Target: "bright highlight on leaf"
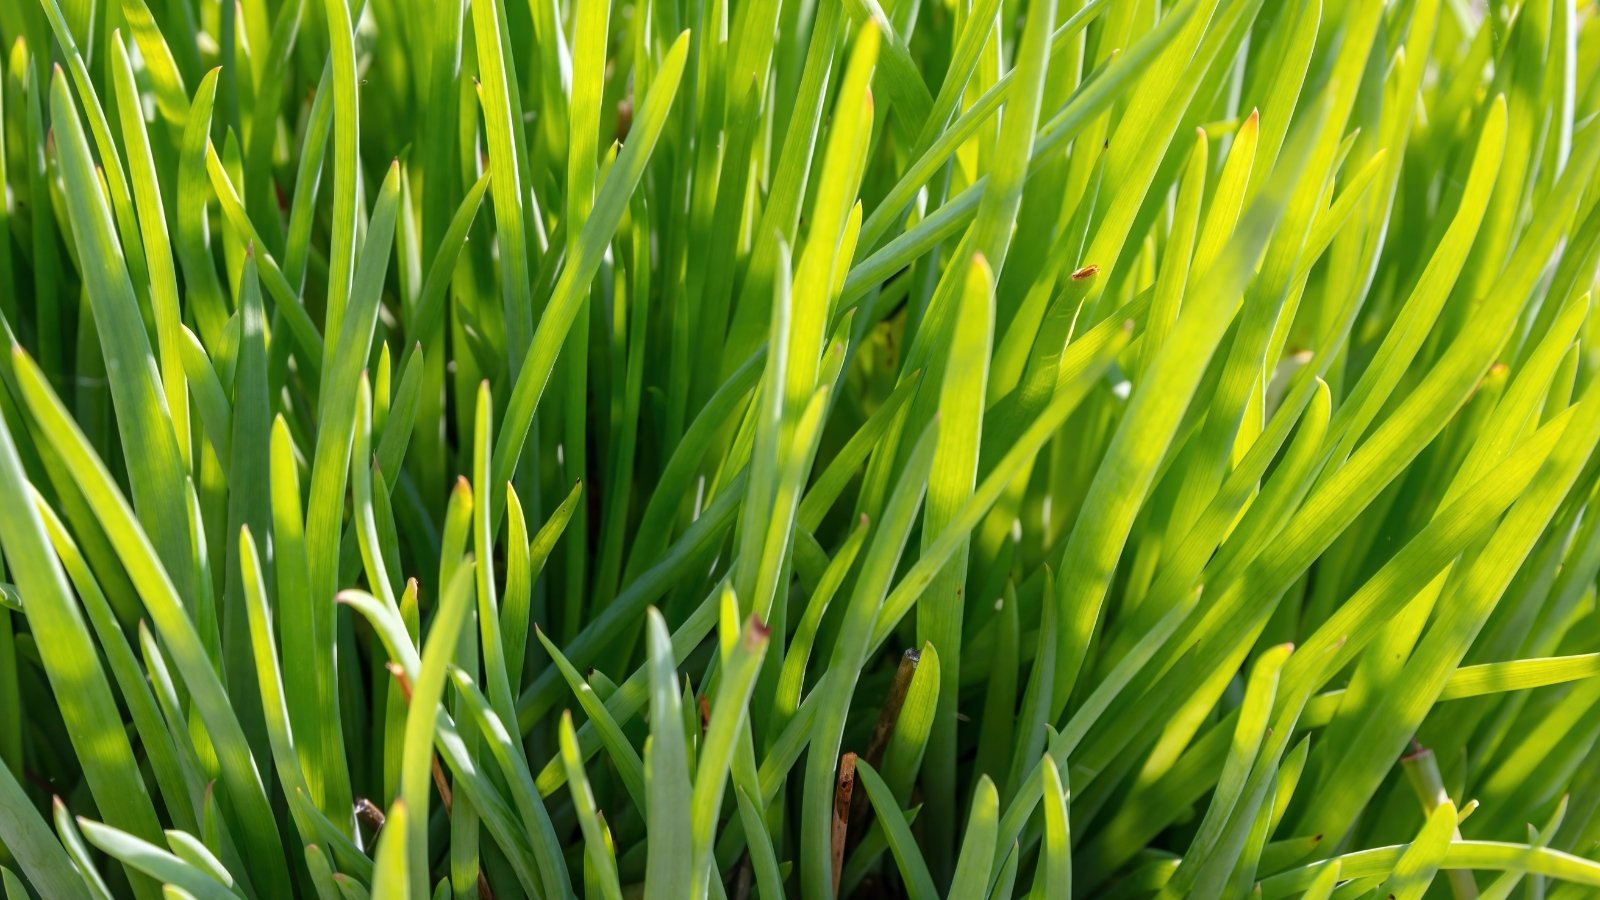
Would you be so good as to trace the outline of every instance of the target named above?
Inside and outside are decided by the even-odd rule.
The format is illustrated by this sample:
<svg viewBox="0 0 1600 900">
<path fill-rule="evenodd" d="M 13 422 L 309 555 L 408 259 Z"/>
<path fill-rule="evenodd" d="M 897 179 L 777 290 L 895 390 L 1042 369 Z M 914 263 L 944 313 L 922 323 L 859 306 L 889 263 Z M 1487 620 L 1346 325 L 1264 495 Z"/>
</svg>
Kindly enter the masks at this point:
<svg viewBox="0 0 1600 900">
<path fill-rule="evenodd" d="M 1577 898 L 1600 896 L 1600 364 L 1592 294 L 1600 280 L 1600 13 L 1569 0 L 694 0 L 5 0 L 0 3 L 0 886 L 0 896 L 59 898 L 733 898 Z"/>
</svg>

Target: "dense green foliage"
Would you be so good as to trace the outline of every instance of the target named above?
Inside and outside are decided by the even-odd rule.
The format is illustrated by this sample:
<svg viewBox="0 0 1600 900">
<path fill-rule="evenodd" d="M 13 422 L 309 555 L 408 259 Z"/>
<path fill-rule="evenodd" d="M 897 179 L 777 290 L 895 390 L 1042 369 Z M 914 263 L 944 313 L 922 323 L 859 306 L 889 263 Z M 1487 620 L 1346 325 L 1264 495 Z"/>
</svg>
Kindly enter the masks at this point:
<svg viewBox="0 0 1600 900">
<path fill-rule="evenodd" d="M 0 894 L 19 898 L 742 897 L 1591 897 L 1600 895 L 1600 314 L 1590 313 L 1600 244 L 1600 20 L 1582 0 L 827 0 L 0 0 L 0 337 Z"/>
</svg>

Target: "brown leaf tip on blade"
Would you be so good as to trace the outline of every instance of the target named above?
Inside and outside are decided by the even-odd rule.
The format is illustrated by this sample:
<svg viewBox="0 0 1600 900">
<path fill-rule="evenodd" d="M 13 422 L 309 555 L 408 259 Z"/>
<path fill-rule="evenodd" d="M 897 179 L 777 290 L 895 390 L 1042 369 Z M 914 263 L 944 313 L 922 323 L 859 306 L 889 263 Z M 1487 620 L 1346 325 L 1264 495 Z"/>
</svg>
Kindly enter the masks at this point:
<svg viewBox="0 0 1600 900">
<path fill-rule="evenodd" d="M 1257 124 L 1259 121 L 1259 108 L 1252 108 L 1251 113 L 1247 116 L 1245 124 L 1250 125 Z"/>
<path fill-rule="evenodd" d="M 748 621 L 746 629 L 746 637 L 753 647 L 766 642 L 770 636 L 771 632 L 770 626 L 757 616 L 752 615 Z"/>
<path fill-rule="evenodd" d="M 1424 746 L 1414 737 L 1411 737 L 1407 752 L 1401 758 L 1403 762 L 1407 762 L 1425 758 L 1432 755 L 1432 750 Z"/>
<path fill-rule="evenodd" d="M 890 685 L 877 721 L 870 738 L 866 758 L 874 767 L 881 762 L 884 750 L 892 733 L 897 726 L 901 711 L 921 655 L 913 648 L 908 648 L 902 655 L 893 680 Z"/>
<path fill-rule="evenodd" d="M 708 697 L 702 694 L 698 699 L 698 704 L 701 731 L 704 732 L 708 727 L 710 714 Z"/>
<path fill-rule="evenodd" d="M 632 125 L 634 110 L 631 98 L 624 98 L 616 104 L 616 118 L 615 140 L 621 142 L 627 137 Z"/>
<path fill-rule="evenodd" d="M 841 757 L 836 787 L 836 797 L 842 799 L 847 803 L 852 792 L 856 774 L 857 754 L 853 752 L 846 752 Z"/>
<path fill-rule="evenodd" d="M 458 475 L 455 487 L 456 491 L 470 496 L 472 490 L 470 482 L 464 475 Z"/>
<path fill-rule="evenodd" d="M 367 798 L 359 797 L 354 804 L 354 813 L 358 819 L 366 822 L 375 833 L 382 828 L 386 820 L 384 812 Z"/>
<path fill-rule="evenodd" d="M 1070 276 L 1072 280 L 1077 281 L 1086 280 L 1095 276 L 1100 271 L 1100 267 L 1096 264 L 1088 264 L 1074 271 Z"/>
<path fill-rule="evenodd" d="M 384 664 L 385 668 L 395 680 L 401 691 L 403 700 L 409 705 L 412 697 L 412 686 L 408 676 L 402 666 L 395 662 L 391 661 Z"/>
<path fill-rule="evenodd" d="M 846 752 L 840 760 L 833 811 L 832 832 L 832 875 L 835 896 L 838 892 L 849 821 L 849 814 L 856 775 L 856 767 L 857 755 L 853 752 Z"/>
</svg>

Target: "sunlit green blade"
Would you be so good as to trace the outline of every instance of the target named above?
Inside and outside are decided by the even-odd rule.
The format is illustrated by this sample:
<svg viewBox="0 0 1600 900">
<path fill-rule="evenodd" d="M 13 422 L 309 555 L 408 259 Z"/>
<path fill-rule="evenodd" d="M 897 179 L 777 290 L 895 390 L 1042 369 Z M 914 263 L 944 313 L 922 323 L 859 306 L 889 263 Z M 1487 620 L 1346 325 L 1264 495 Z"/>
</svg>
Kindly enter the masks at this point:
<svg viewBox="0 0 1600 900">
<path fill-rule="evenodd" d="M 730 588 L 722 596 L 722 668 L 710 719 L 697 757 L 690 803 L 690 819 L 693 868 L 691 875 L 691 897 L 704 896 L 711 876 L 710 859 L 715 826 L 721 807 L 738 732 L 749 727 L 748 703 L 770 635 L 766 625 L 753 615 L 742 627 L 738 624 L 736 599 Z"/>
<path fill-rule="evenodd" d="M 354 32 L 350 6 L 346 3 L 327 0 L 322 6 L 328 26 L 334 144 L 333 173 L 334 182 L 332 227 L 328 257 L 328 299 L 323 331 L 328 337 L 324 347 L 323 367 L 325 379 L 331 376 L 341 349 L 350 358 L 344 332 L 346 308 L 355 292 L 353 281 L 355 276 L 359 167 L 359 96 L 354 49 Z M 388 248 L 386 240 L 377 246 Z M 313 573 L 319 567 L 313 562 Z"/>
<path fill-rule="evenodd" d="M 649 708 L 650 738 L 645 747 L 646 777 L 650 798 L 647 826 L 653 837 L 648 853 L 645 892 L 647 898 L 687 896 L 693 877 L 690 800 L 691 790 L 677 680 L 670 637 L 659 613 L 653 608 L 648 611 L 648 632 L 650 704 Z"/>
<path fill-rule="evenodd" d="M 986 891 L 997 861 L 995 836 L 998 825 L 998 793 L 992 781 L 985 777 L 979 779 L 967 826 L 953 873 L 950 892 L 956 896 L 980 896 Z"/>
<path fill-rule="evenodd" d="M 118 118 L 121 119 L 141 233 L 151 277 L 151 303 L 157 327 L 157 347 L 162 385 L 180 450 L 188 461 L 189 439 L 187 394 L 179 352 L 178 330 L 181 326 L 181 309 L 164 204 L 132 70 L 119 35 L 111 41 L 111 69 L 116 88 Z M 167 49 L 154 29 L 142 0 L 129 0 L 128 6 L 141 13 L 146 24 L 132 23 L 142 53 L 157 83 L 157 94 L 164 114 L 170 114 L 174 122 L 181 121 L 187 110 L 186 95 L 169 56 L 164 60 L 153 53 Z"/>
<path fill-rule="evenodd" d="M 54 449 L 83 476 L 85 495 L 106 527 L 121 560 L 141 594 L 147 612 L 170 652 L 218 755 L 222 779 L 236 811 L 235 831 L 250 851 L 265 859 L 282 855 L 276 826 L 240 724 L 189 616 L 150 541 L 105 468 L 26 355 L 12 358 L 21 388 L 32 414 Z M 265 890 L 284 876 L 283 870 L 266 867 L 261 870 Z"/>
<path fill-rule="evenodd" d="M 888 842 L 898 864 L 909 896 L 917 900 L 932 900 L 938 893 L 904 814 L 899 808 L 889 788 L 871 766 L 862 761 L 857 762 L 857 773 L 888 835 Z"/>
<path fill-rule="evenodd" d="M 91 896 L 64 848 L 50 831 L 7 767 L 0 767 L 0 806 L 5 812 L 0 824 L 8 852 L 36 889 L 67 898 L 87 898 Z M 26 890 L 9 869 L 5 869 L 7 896 L 19 899 L 27 896 Z"/>
<path fill-rule="evenodd" d="M 1163 896 L 1177 897 L 1192 889 L 1198 892 L 1218 890 L 1216 883 L 1204 888 L 1207 874 L 1216 874 L 1211 863 L 1211 854 L 1218 849 L 1228 823 L 1237 813 L 1253 817 L 1254 807 L 1248 804 L 1245 793 L 1247 780 L 1253 773 L 1265 739 L 1282 669 L 1292 649 L 1289 645 L 1280 645 L 1263 653 L 1252 669 L 1226 761 L 1220 774 L 1212 801 L 1182 864 L 1163 888 Z"/>
<path fill-rule="evenodd" d="M 422 812 L 430 802 L 429 770 L 433 755 L 433 735 L 438 706 L 445 686 L 446 666 L 471 607 L 474 566 L 469 563 L 458 567 L 441 598 L 439 611 L 429 632 L 414 682 L 405 731 L 405 754 L 402 774 L 400 799 L 408 801 L 411 819 L 406 842 L 411 896 L 425 895 L 429 866 L 427 822 Z"/>
<path fill-rule="evenodd" d="M 1543 847 L 1484 841 L 1457 841 L 1449 844 L 1438 863 L 1439 868 L 1527 872 L 1591 887 L 1600 886 L 1600 865 L 1591 860 Z M 1324 870 L 1336 862 L 1340 869 L 1340 877 L 1351 880 L 1373 875 L 1386 876 L 1395 869 L 1408 846 L 1389 846 L 1345 854 L 1331 861 L 1315 863 L 1262 880 L 1261 886 L 1263 898 L 1280 898 L 1310 887 Z"/>
<path fill-rule="evenodd" d="M 412 884 L 408 867 L 407 838 L 410 833 L 406 803 L 403 798 L 397 798 L 386 813 L 384 829 L 378 842 L 374 864 L 374 876 L 371 887 L 380 896 L 403 896 Z"/>
<path fill-rule="evenodd" d="M 176 437 L 129 275 L 113 230 L 111 215 L 98 185 L 88 147 L 64 78 L 57 76 L 52 82 L 50 106 L 61 156 L 73 234 L 84 269 L 86 289 L 105 356 L 107 371 L 117 373 L 110 386 L 120 435 L 125 446 L 134 505 L 181 597 L 191 597 L 193 576 L 189 562 L 189 537 L 184 500 L 184 471 Z"/>
<path fill-rule="evenodd" d="M 988 376 L 988 355 L 993 327 L 993 271 L 981 252 L 966 267 L 939 395 L 940 437 L 931 468 L 922 538 L 924 552 L 940 538 L 965 504 L 971 502 L 977 474 Z M 954 790 L 957 731 L 956 719 L 969 547 L 964 541 L 955 550 L 949 562 L 935 575 L 918 603 L 917 641 L 938 648 L 941 665 L 940 706 L 935 716 L 924 766 L 929 787 L 943 794 Z M 929 807 L 925 820 L 935 846 L 954 843 L 954 810 L 946 804 Z M 1048 28 L 1053 4 L 1045 3 L 1030 25 L 1040 42 Z M 948 861 L 933 865 L 942 876 L 948 873 Z M 977 880 L 966 886 L 982 893 Z M 986 888 L 988 872 L 985 866 L 982 879 Z"/>
<path fill-rule="evenodd" d="M 1071 896 L 1071 856 L 1068 805 L 1070 799 L 1057 766 L 1052 761 L 1044 766 L 1046 788 L 1043 799 L 1045 820 L 1045 840 L 1043 854 L 1043 864 L 1035 877 L 1035 892 L 1041 892 L 1045 896 Z"/>
<path fill-rule="evenodd" d="M 643 765 L 637 753 L 603 703 L 556 646 L 542 631 L 537 631 L 537 636 L 571 688 L 584 711 L 599 732 L 608 754 L 619 771 L 630 796 L 643 810 L 648 808 L 644 782 Z"/>
<path fill-rule="evenodd" d="M 585 842 L 586 869 L 591 866 L 599 875 L 599 896 L 607 900 L 620 900 L 622 894 L 616 870 L 616 861 L 602 832 L 604 826 L 598 816 L 590 786 L 584 772 L 578 752 L 570 714 L 563 714 L 560 734 L 562 759 L 568 775 L 568 784 L 573 796 Z"/>
<path fill-rule="evenodd" d="M 195 897 L 205 900 L 224 900 L 238 896 L 225 884 L 215 879 L 211 873 L 155 845 L 100 823 L 79 817 L 78 823 L 86 839 L 99 849 L 161 882 L 175 885 Z"/>
<path fill-rule="evenodd" d="M 100 814 L 139 835 L 154 839 L 159 831 L 154 809 L 147 794 L 89 630 L 46 535 L 45 526 L 26 491 L 26 481 L 9 423 L 0 428 L 0 505 L 0 540 L 13 567 L 18 588 L 26 606 L 26 619 L 41 651 L 40 659 Z M 29 850 L 21 859 L 30 878 L 38 877 L 30 869 L 47 864 L 48 857 L 31 845 L 33 837 L 25 829 L 15 836 L 19 846 Z M 154 895 L 155 885 L 138 878 L 133 885 L 146 896 Z M 19 808 L 6 817 L 20 820 L 24 815 Z M 56 879 L 46 871 L 39 873 L 53 883 Z"/>
<path fill-rule="evenodd" d="M 170 733 L 133 650 L 85 559 L 64 525 L 44 500 L 35 493 L 34 503 L 56 554 L 78 594 L 106 660 L 131 715 L 163 798 L 167 815 L 182 826 L 197 828 L 195 812 L 200 773 L 180 762 L 176 742 L 183 739 Z"/>
<path fill-rule="evenodd" d="M 599 190 L 594 206 L 571 255 L 566 261 L 534 336 L 527 362 L 517 376 L 495 448 L 493 471 L 497 484 L 506 482 L 514 469 L 543 390 L 550 377 L 560 347 L 581 305 L 581 298 L 645 168 L 675 97 L 687 50 L 688 34 L 680 35 L 658 70 L 631 128 L 630 138 Z"/>
<path fill-rule="evenodd" d="M 867 549 L 854 592 L 844 618 L 827 674 L 815 689 L 823 704 L 816 716 L 807 760 L 801 838 L 801 885 L 808 896 L 819 897 L 831 893 L 833 876 L 829 835 L 836 760 L 848 709 L 848 700 L 870 646 L 871 624 L 877 617 L 894 570 L 908 538 L 909 528 L 922 500 L 938 434 L 937 425 L 930 425 L 918 440 Z"/>
</svg>

